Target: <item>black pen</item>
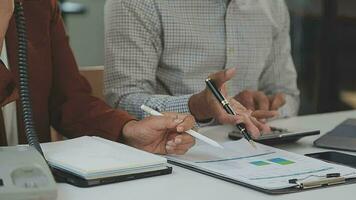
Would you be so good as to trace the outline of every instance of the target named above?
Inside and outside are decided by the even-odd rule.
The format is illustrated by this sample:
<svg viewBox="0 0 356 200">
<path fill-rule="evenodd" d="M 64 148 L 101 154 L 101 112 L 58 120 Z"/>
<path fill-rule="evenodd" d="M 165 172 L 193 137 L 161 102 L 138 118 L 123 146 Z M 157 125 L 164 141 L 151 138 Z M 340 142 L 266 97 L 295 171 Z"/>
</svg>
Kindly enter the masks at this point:
<svg viewBox="0 0 356 200">
<path fill-rule="evenodd" d="M 207 78 L 206 81 L 205 80 L 207 86 L 225 110 L 228 114 L 235 115 L 236 115 L 235 111 L 232 109 L 229 103 L 226 99 L 220 92 L 215 85 L 213 81 L 211 78 Z M 246 140 L 255 148 L 256 148 L 256 145 L 252 139 L 245 126 L 245 124 L 241 123 L 237 124 L 236 125 L 236 126 Z"/>
</svg>

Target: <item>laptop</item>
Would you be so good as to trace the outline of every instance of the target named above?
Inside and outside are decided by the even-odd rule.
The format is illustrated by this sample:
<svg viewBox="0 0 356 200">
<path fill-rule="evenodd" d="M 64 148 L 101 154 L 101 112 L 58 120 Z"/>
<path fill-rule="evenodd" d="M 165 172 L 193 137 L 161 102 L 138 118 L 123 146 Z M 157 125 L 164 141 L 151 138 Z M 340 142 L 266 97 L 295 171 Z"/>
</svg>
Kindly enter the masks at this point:
<svg viewBox="0 0 356 200">
<path fill-rule="evenodd" d="M 354 151 L 356 152 L 356 119 L 347 119 L 339 125 L 332 130 L 321 137 L 315 141 L 314 140 L 314 145 L 318 147 L 325 148 L 335 149 L 339 150 Z"/>
</svg>

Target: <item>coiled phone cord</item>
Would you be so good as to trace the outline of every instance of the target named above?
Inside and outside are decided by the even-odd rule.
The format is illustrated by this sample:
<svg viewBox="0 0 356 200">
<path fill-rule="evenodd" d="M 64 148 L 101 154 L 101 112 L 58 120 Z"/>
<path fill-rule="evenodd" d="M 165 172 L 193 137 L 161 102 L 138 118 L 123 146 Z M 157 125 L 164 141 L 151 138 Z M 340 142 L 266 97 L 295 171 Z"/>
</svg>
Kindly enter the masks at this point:
<svg viewBox="0 0 356 200">
<path fill-rule="evenodd" d="M 24 14 L 24 10 L 21 2 L 15 1 L 15 16 L 17 32 L 18 42 L 18 58 L 19 76 L 20 102 L 21 102 L 25 132 L 29 145 L 32 146 L 43 156 L 43 152 L 40 145 L 37 135 L 32 113 L 32 105 L 30 96 L 29 83 L 28 71 L 27 52 L 27 36 L 26 23 Z"/>
</svg>

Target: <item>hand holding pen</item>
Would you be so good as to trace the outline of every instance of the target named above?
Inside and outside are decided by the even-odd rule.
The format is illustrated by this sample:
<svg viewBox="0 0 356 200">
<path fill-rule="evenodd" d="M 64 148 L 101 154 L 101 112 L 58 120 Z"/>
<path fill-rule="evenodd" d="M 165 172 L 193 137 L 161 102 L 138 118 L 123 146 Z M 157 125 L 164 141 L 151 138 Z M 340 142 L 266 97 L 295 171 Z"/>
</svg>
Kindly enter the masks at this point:
<svg viewBox="0 0 356 200">
<path fill-rule="evenodd" d="M 234 124 L 244 123 L 247 129 L 252 136 L 256 138 L 260 136 L 260 132 L 268 132 L 269 128 L 268 125 L 258 122 L 255 118 L 251 117 L 251 112 L 232 98 L 228 98 L 227 100 L 234 111 L 238 113 L 237 115 L 228 114 L 213 94 L 208 87 L 204 91 L 192 96 L 189 103 L 189 107 L 192 113 L 198 121 L 202 119 L 215 118 L 220 124 L 229 124 L 236 125 Z M 225 87 L 225 82 L 231 79 L 234 75 L 236 70 L 232 67 L 231 69 L 218 72 L 210 75 L 209 77 L 214 80 L 216 87 L 221 93 L 222 95 L 227 96 L 227 93 Z"/>
<path fill-rule="evenodd" d="M 193 137 L 194 137 L 206 143 L 215 147 L 221 148 L 225 148 L 224 147 L 220 145 L 220 144 L 213 140 L 191 129 L 189 130 L 184 131 Z M 145 105 L 143 105 L 142 104 L 141 109 L 151 115 L 156 116 L 163 116 L 163 114 Z"/>
</svg>

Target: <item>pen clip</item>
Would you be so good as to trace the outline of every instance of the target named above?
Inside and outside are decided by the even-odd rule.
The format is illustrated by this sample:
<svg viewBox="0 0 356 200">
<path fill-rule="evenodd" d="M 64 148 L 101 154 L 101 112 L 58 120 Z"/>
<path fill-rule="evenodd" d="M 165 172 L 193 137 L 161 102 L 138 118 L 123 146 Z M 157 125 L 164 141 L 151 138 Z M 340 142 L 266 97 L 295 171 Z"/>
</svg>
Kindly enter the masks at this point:
<svg viewBox="0 0 356 200">
<path fill-rule="evenodd" d="M 290 179 L 289 182 L 291 184 L 297 184 L 297 187 L 303 189 L 307 189 L 325 186 L 340 184 L 345 183 L 346 179 L 345 177 L 340 176 L 340 174 L 338 173 L 331 173 L 333 174 L 328 174 L 324 177 L 319 179 L 320 180 L 304 181 L 300 181 L 297 179 Z"/>
</svg>

